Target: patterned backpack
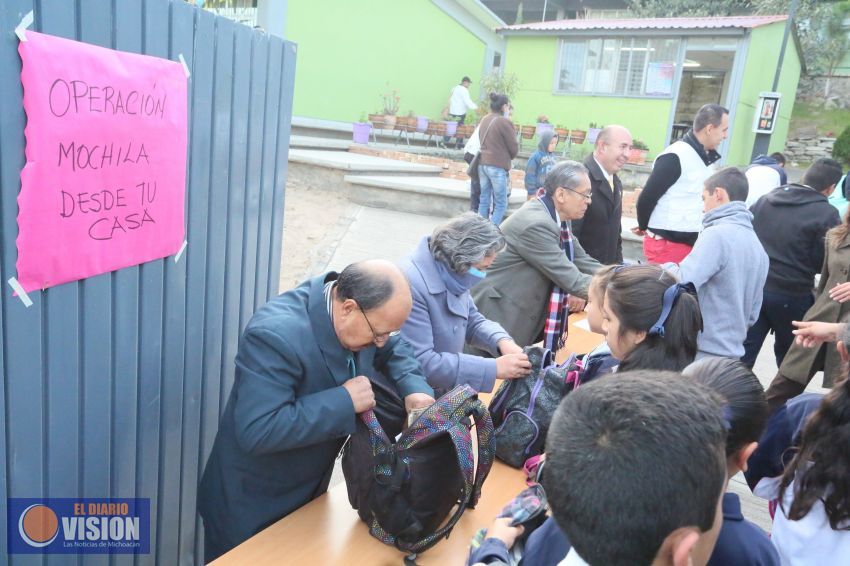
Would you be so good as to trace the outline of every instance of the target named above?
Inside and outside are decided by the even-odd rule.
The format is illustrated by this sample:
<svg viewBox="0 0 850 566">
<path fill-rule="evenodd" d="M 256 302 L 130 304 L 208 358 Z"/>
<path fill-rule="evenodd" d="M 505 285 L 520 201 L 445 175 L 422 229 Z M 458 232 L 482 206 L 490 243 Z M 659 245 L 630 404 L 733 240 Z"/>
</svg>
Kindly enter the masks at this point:
<svg viewBox="0 0 850 566">
<path fill-rule="evenodd" d="M 466 508 L 473 508 L 479 499 L 482 485 L 493 463 L 495 446 L 492 423 L 489 413 L 472 388 L 467 385 L 458 386 L 441 397 L 403 431 L 406 415 L 403 402 L 394 391 L 373 381 L 372 385 L 376 398 L 376 408 L 361 414 L 356 431 L 343 448 L 342 465 L 350 502 L 364 522 L 368 524 L 372 536 L 409 554 L 408 560 L 415 560 L 415 556 L 448 536 Z M 474 420 L 477 434 L 477 469 L 475 464 L 470 417 Z M 446 521 L 455 505 L 455 513 Z"/>
<path fill-rule="evenodd" d="M 580 373 L 570 370 L 576 368 L 575 357 L 571 357 L 561 365 L 554 365 L 552 351 L 539 347 L 526 347 L 525 351 L 532 366 L 532 372 L 525 378 L 503 381 L 491 401 L 489 408 L 495 428 L 497 458 L 516 468 L 521 468 L 527 459 L 542 452 L 551 419 L 563 396 L 576 386 Z"/>
</svg>

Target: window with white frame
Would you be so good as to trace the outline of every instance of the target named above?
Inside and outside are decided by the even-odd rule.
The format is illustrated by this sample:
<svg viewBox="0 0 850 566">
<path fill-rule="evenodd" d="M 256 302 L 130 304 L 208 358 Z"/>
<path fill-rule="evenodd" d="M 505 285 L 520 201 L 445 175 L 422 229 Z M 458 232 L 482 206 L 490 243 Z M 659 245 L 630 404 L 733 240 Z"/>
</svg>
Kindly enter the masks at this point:
<svg viewBox="0 0 850 566">
<path fill-rule="evenodd" d="M 647 38 L 614 37 L 592 39 L 562 40 L 560 46 L 560 67 L 555 91 L 573 94 L 600 94 L 630 96 L 671 97 L 680 40 L 676 38 Z"/>
</svg>

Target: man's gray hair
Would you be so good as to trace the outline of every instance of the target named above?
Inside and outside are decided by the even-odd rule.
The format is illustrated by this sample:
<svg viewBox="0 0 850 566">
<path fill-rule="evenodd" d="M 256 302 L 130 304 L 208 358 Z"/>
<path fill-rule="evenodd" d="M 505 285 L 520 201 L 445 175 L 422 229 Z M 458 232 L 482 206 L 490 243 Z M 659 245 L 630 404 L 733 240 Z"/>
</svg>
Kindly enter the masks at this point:
<svg viewBox="0 0 850 566">
<path fill-rule="evenodd" d="M 728 109 L 717 104 L 705 104 L 696 113 L 693 123 L 693 132 L 699 132 L 709 125 L 718 126 L 722 123 L 723 116 L 729 113 Z"/>
<path fill-rule="evenodd" d="M 560 187 L 567 189 L 575 190 L 578 186 L 583 176 L 588 176 L 588 169 L 582 164 L 576 161 L 567 160 L 556 164 L 547 174 L 544 183 L 544 189 L 547 196 L 553 196 L 556 190 Z"/>
<path fill-rule="evenodd" d="M 505 239 L 498 227 L 488 220 L 473 212 L 467 212 L 435 228 L 430 239 L 429 248 L 435 260 L 440 261 L 455 273 L 462 274 L 467 272 L 471 266 L 481 262 L 486 257 L 496 253 L 505 247 Z"/>
</svg>

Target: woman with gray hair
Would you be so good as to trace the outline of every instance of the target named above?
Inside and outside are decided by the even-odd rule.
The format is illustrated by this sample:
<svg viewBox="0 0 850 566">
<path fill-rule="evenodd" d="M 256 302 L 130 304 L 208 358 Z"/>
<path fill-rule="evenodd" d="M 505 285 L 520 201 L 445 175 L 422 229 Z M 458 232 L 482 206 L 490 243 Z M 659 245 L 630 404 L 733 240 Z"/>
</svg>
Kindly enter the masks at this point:
<svg viewBox="0 0 850 566">
<path fill-rule="evenodd" d="M 485 277 L 487 269 L 506 243 L 498 227 L 473 212 L 467 212 L 436 228 L 430 237 L 424 237 L 415 251 L 401 262 L 400 266 L 409 279 L 413 298 L 413 308 L 401 331 L 402 337 L 410 343 L 430 385 L 440 394 L 460 384 L 467 384 L 477 391 L 492 391 L 496 379 L 511 379 L 528 375 L 531 366 L 522 350 L 499 324 L 488 320 L 478 312 L 469 292 L 472 286 Z M 497 357 L 493 359 L 462 353 L 466 343 Z"/>
</svg>

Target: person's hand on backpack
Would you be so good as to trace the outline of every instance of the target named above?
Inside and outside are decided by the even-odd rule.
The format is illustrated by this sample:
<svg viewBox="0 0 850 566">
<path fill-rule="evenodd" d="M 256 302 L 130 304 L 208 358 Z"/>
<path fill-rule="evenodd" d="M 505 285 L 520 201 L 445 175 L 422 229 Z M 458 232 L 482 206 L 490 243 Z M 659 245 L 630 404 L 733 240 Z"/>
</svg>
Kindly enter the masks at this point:
<svg viewBox="0 0 850 566">
<path fill-rule="evenodd" d="M 373 408 L 376 404 L 374 394 L 369 379 L 364 376 L 358 376 L 344 382 L 342 385 L 346 390 L 350 396 L 354 407 L 355 413 L 361 413 Z"/>
<path fill-rule="evenodd" d="M 516 354 L 506 354 L 496 359 L 496 378 L 501 379 L 515 379 L 523 377 L 529 374 L 531 370 L 531 365 L 526 354 L 522 353 Z"/>
<path fill-rule="evenodd" d="M 435 403 L 435 399 L 431 396 L 424 393 L 412 393 L 404 397 L 405 408 L 408 413 L 415 409 L 426 408 Z"/>
<path fill-rule="evenodd" d="M 500 540 L 505 544 L 508 549 L 512 547 L 518 537 L 525 531 L 523 525 L 513 526 L 510 525 L 512 519 L 508 517 L 496 518 L 494 522 L 487 530 L 487 538 L 492 538 Z"/>
<path fill-rule="evenodd" d="M 504 338 L 498 342 L 498 347 L 499 351 L 502 355 L 511 354 L 522 354 L 524 349 L 517 344 L 512 339 L 508 338 Z"/>
</svg>

